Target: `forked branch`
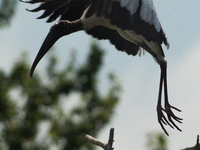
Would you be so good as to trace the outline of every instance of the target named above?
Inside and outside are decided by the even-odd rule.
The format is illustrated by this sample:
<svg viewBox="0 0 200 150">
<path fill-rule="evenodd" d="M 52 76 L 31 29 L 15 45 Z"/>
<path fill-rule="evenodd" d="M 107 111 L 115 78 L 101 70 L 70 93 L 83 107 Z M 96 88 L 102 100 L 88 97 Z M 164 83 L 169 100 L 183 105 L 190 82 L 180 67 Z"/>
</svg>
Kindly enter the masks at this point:
<svg viewBox="0 0 200 150">
<path fill-rule="evenodd" d="M 185 150 L 200 150 L 199 136 L 198 134 L 197 137 L 197 141 L 195 146 L 188 148 L 182 149 Z"/>
<path fill-rule="evenodd" d="M 104 149 L 105 150 L 111 150 L 115 149 L 113 148 L 112 147 L 114 140 L 113 141 L 114 137 L 114 128 L 111 128 L 110 131 L 108 142 L 106 145 L 104 142 L 103 142 L 89 135 L 85 135 L 86 140 L 87 140 L 92 144 L 100 147 Z M 195 146 L 183 149 L 181 150 L 200 150 L 199 135 L 197 137 L 197 141 Z"/>
<path fill-rule="evenodd" d="M 103 142 L 89 135 L 85 135 L 85 137 L 91 144 L 101 147 L 105 150 L 111 150 L 115 149 L 113 148 L 112 147 L 114 140 L 113 141 L 114 135 L 114 128 L 111 128 L 110 131 L 108 142 L 106 145 L 104 142 Z"/>
</svg>

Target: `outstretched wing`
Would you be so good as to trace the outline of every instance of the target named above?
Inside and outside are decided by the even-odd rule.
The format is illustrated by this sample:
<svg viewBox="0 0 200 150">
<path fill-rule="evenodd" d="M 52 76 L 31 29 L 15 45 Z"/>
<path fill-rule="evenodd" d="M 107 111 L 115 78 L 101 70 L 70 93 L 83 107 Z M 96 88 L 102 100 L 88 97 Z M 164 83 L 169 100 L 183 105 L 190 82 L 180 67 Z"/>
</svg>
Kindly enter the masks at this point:
<svg viewBox="0 0 200 150">
<path fill-rule="evenodd" d="M 113 0 L 64 0 L 31 0 L 25 2 L 33 4 L 37 3 L 41 3 L 41 5 L 33 10 L 28 10 L 32 12 L 37 12 L 43 10 L 44 10 L 44 13 L 37 19 L 42 19 L 48 17 L 47 22 L 51 22 L 54 21 L 58 18 L 61 20 L 67 20 L 72 21 L 76 20 L 80 18 L 87 7 L 92 4 L 91 8 L 97 8 L 96 10 L 92 10 L 92 13 L 95 13 L 95 11 L 98 11 L 98 14 L 105 15 L 105 12 L 109 12 L 107 11 L 103 11 L 99 9 L 103 7 L 97 5 L 100 1 L 102 6 L 106 3 L 108 6 L 103 8 L 112 8 L 112 4 Z M 99 26 L 86 31 L 89 34 L 96 38 L 101 39 L 109 39 L 110 41 L 118 50 L 127 52 L 127 54 L 132 55 L 136 55 L 138 52 L 140 48 L 136 45 L 126 40 L 119 35 L 117 31 L 105 27 Z M 92 3 L 94 1 L 93 5 Z"/>
<path fill-rule="evenodd" d="M 25 2 L 28 3 L 34 4 L 36 3 L 40 3 L 42 4 L 38 7 L 32 10 L 28 10 L 32 12 L 37 12 L 43 10 L 44 10 L 44 13 L 37 19 L 42 19 L 48 17 L 48 18 L 47 22 L 51 22 L 57 20 L 55 19 L 60 18 L 60 20 L 67 20 L 72 21 L 80 18 L 84 10 L 91 4 L 91 0 L 32 0 Z"/>
</svg>

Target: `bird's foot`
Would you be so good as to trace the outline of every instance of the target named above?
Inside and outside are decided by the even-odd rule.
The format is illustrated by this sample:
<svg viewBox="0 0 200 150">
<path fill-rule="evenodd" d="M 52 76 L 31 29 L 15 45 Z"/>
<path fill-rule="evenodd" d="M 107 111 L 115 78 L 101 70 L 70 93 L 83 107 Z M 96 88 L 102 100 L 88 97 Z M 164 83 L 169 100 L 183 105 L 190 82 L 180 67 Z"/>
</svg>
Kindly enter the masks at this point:
<svg viewBox="0 0 200 150">
<path fill-rule="evenodd" d="M 168 125 L 172 128 L 174 129 L 174 126 L 177 130 L 181 131 L 181 129 L 174 123 L 173 119 L 178 122 L 181 123 L 182 118 L 180 118 L 174 115 L 174 114 L 171 109 L 174 109 L 180 112 L 182 111 L 177 108 L 168 104 L 168 105 L 165 106 L 165 109 L 162 108 L 162 106 L 157 106 L 158 121 L 164 131 L 167 135 L 169 135 L 164 127 L 164 125 Z M 165 116 L 163 112 L 165 112 L 167 115 L 167 119 Z"/>
</svg>

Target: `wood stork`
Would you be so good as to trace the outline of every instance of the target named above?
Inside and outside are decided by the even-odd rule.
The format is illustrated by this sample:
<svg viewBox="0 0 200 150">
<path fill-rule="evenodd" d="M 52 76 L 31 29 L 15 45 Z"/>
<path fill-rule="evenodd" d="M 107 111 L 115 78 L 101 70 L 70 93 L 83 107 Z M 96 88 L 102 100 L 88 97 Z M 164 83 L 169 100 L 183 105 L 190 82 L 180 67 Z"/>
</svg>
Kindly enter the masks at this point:
<svg viewBox="0 0 200 150">
<path fill-rule="evenodd" d="M 142 48 L 151 54 L 160 66 L 161 70 L 160 82 L 158 98 L 157 109 L 158 121 L 165 133 L 169 135 L 163 125 L 168 125 L 173 128 L 175 127 L 177 130 L 182 131 L 174 122 L 174 120 L 180 123 L 182 119 L 174 115 L 172 108 L 178 111 L 182 111 L 172 106 L 168 103 L 167 78 L 167 63 L 161 44 L 164 43 L 169 48 L 168 42 L 160 23 L 155 9 L 152 0 L 31 0 L 27 1 L 19 0 L 24 2 L 33 4 L 38 3 L 42 3 L 37 8 L 28 11 L 36 12 L 44 9 L 44 13 L 39 18 L 43 18 L 48 17 L 47 22 L 51 22 L 59 18 L 61 19 L 52 26 L 37 55 L 35 59 L 30 72 L 31 77 L 37 64 L 58 39 L 71 33 L 83 30 L 94 37 L 100 39 L 109 39 L 111 43 L 115 45 L 116 49 L 126 52 L 127 54 L 135 56 Z M 162 107 L 161 102 L 163 82 L 164 84 L 164 97 L 165 99 L 164 108 Z M 166 113 L 167 117 L 164 114 Z"/>
</svg>

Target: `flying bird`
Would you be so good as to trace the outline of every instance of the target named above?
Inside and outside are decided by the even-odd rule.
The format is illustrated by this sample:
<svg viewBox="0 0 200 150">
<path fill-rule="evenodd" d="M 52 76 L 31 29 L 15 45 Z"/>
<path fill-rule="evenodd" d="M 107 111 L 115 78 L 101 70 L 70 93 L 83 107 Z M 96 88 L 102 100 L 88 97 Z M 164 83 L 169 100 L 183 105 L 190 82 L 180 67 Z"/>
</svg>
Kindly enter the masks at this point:
<svg viewBox="0 0 200 150">
<path fill-rule="evenodd" d="M 175 128 L 180 131 L 182 130 L 174 123 L 176 121 L 182 124 L 182 119 L 176 116 L 172 111 L 172 109 L 181 112 L 178 108 L 170 105 L 168 100 L 167 81 L 167 62 L 161 45 L 164 43 L 169 49 L 169 44 L 166 37 L 159 20 L 152 0 L 31 0 L 27 1 L 19 0 L 29 4 L 41 3 L 38 7 L 29 11 L 33 12 L 44 11 L 42 15 L 38 18 L 40 19 L 48 17 L 47 22 L 51 22 L 59 18 L 60 21 L 56 22 L 51 28 L 42 45 L 31 67 L 30 76 L 32 76 L 36 66 L 42 58 L 54 44 L 57 40 L 63 36 L 82 30 L 100 40 L 103 39 L 108 39 L 115 46 L 117 50 L 125 52 L 129 55 L 137 55 L 142 49 L 150 53 L 159 65 L 161 70 L 159 92 L 157 106 L 157 111 L 158 121 L 165 133 L 168 135 L 164 125 L 168 125 L 172 128 Z M 164 108 L 161 103 L 162 91 L 164 85 Z"/>
</svg>

